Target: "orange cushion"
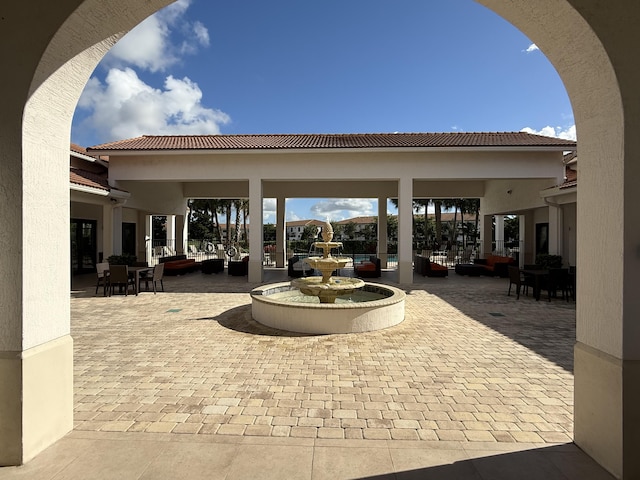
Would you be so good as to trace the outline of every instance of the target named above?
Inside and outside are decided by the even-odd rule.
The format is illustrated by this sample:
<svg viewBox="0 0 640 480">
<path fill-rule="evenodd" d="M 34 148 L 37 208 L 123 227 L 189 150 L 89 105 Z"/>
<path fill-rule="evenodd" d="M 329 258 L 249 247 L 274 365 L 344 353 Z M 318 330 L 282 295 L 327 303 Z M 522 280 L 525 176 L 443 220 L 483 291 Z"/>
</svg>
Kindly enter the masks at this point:
<svg viewBox="0 0 640 480">
<path fill-rule="evenodd" d="M 448 270 L 448 267 L 435 263 L 431 262 L 430 265 L 431 270 L 435 270 L 437 271 Z"/>
<path fill-rule="evenodd" d="M 376 267 L 375 263 L 369 262 L 363 262 L 358 265 L 357 266 L 356 270 L 369 271 L 375 271 Z"/>
</svg>

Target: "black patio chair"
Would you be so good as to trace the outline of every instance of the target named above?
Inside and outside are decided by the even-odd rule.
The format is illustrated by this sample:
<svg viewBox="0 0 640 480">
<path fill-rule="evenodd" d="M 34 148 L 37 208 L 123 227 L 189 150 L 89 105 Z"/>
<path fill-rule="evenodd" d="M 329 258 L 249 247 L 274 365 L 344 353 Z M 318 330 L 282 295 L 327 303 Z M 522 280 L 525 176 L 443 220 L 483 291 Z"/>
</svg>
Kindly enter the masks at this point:
<svg viewBox="0 0 640 480">
<path fill-rule="evenodd" d="M 520 295 L 521 289 L 525 295 L 527 295 L 529 286 L 533 286 L 531 281 L 525 275 L 521 273 L 518 267 L 512 266 L 508 266 L 508 276 L 510 283 L 509 282 L 508 296 L 510 296 L 511 288 L 514 284 L 516 287 L 517 300 Z"/>
<path fill-rule="evenodd" d="M 562 299 L 568 301 L 571 293 L 571 289 L 569 271 L 567 268 L 549 268 L 549 274 L 547 278 L 547 282 L 548 300 L 551 301 L 552 296 L 556 297 L 559 290 L 562 295 Z"/>
<path fill-rule="evenodd" d="M 128 267 L 127 265 L 110 265 L 109 269 L 109 273 L 110 295 L 112 295 L 116 286 L 120 287 L 118 288 L 124 287 L 125 295 L 128 295 L 128 291 L 130 286 L 134 287 L 134 293 L 136 288 L 134 279 L 129 276 Z"/>
</svg>

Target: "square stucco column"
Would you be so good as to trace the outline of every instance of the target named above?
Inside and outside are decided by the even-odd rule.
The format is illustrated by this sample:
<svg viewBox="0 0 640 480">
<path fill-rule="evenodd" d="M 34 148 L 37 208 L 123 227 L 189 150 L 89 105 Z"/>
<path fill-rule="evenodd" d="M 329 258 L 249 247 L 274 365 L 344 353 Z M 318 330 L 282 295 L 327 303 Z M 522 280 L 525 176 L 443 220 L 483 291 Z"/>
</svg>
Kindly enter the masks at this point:
<svg viewBox="0 0 640 480">
<path fill-rule="evenodd" d="M 263 256 L 263 214 L 262 179 L 258 178 L 253 178 L 249 180 L 249 203 L 251 210 L 251 219 L 249 231 L 249 254 L 248 277 L 248 282 L 262 282 L 263 278 L 263 270 L 262 266 Z"/>
<path fill-rule="evenodd" d="M 381 268 L 388 268 L 388 238 L 387 215 L 387 197 L 382 197 L 378 199 L 378 223 L 377 227 L 378 255 L 381 261 Z"/>
<path fill-rule="evenodd" d="M 413 224 L 412 218 L 413 212 L 413 179 L 404 177 L 399 180 L 398 191 L 398 278 L 400 283 L 413 283 L 413 269 L 412 246 L 413 234 L 412 230 Z"/>
<path fill-rule="evenodd" d="M 493 215 L 481 215 L 480 220 L 480 233 L 481 249 L 480 258 L 486 258 L 492 253 L 493 239 Z"/>
<path fill-rule="evenodd" d="M 281 268 L 285 267 L 286 257 L 285 259 L 286 245 L 286 226 L 285 215 L 286 201 L 285 197 L 277 197 L 276 204 L 276 267 Z"/>
<path fill-rule="evenodd" d="M 70 282 L 69 229 L 69 156 L 68 131 L 65 143 L 44 137 L 39 144 L 24 140 L 21 148 L 19 132 L 5 132 L 0 162 L 0 248 L 3 253 L 0 257 L 0 304 L 2 308 L 0 315 L 0 465 L 18 465 L 27 461 L 71 430 L 73 425 L 73 344 L 70 334 L 69 286 Z M 7 142 L 14 137 L 15 143 Z"/>
</svg>

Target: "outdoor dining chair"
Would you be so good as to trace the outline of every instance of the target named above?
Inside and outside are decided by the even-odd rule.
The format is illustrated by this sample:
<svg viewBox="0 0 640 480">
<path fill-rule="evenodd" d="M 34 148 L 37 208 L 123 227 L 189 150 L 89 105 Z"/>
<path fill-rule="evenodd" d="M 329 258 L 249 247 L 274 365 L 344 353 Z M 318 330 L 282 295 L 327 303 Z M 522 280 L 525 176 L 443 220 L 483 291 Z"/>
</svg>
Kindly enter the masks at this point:
<svg viewBox="0 0 640 480">
<path fill-rule="evenodd" d="M 557 297 L 558 290 L 562 295 L 562 299 L 568 301 L 571 294 L 572 296 L 569 272 L 568 268 L 550 268 L 547 280 L 548 301 L 551 301 L 552 295 Z"/>
<path fill-rule="evenodd" d="M 145 282 L 145 288 L 148 292 L 149 288 L 149 282 L 153 283 L 152 284 L 154 294 L 158 293 L 157 292 L 157 282 L 161 282 L 160 283 L 161 288 L 164 293 L 163 279 L 164 269 L 165 263 L 160 263 L 155 266 L 151 275 L 148 275 L 140 279 L 140 283 L 144 280 Z M 137 290 L 140 290 L 140 285 L 139 285 Z"/>
<path fill-rule="evenodd" d="M 106 262 L 96 263 L 96 272 L 97 278 L 95 294 L 97 295 L 99 286 L 103 286 L 103 294 L 105 297 L 109 286 L 109 264 Z"/>
<path fill-rule="evenodd" d="M 110 295 L 112 295 L 116 286 L 120 287 L 118 288 L 124 287 L 125 295 L 128 295 L 129 286 L 134 287 L 134 293 L 135 291 L 135 287 L 134 280 L 130 278 L 127 265 L 110 265 L 109 269 L 109 273 Z"/>
<path fill-rule="evenodd" d="M 519 299 L 521 289 L 526 296 L 528 291 L 529 283 L 527 279 L 520 271 L 518 267 L 512 266 L 508 266 L 508 275 L 510 283 L 509 282 L 508 297 L 510 294 L 512 285 L 516 285 L 516 289 L 517 299 Z"/>
</svg>

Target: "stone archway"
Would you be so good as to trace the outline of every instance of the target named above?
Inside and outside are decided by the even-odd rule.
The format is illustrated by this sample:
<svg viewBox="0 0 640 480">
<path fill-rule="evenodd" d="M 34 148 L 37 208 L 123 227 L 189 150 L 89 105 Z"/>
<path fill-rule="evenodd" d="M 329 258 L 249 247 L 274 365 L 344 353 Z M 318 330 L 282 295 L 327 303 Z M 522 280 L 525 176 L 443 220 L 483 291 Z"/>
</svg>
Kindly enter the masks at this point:
<svg viewBox="0 0 640 480">
<path fill-rule="evenodd" d="M 60 254 L 68 243 L 68 145 L 71 119 L 77 99 L 93 68 L 119 35 L 170 1 L 66 0 L 53 4 L 41 2 L 38 18 L 33 18 L 31 5 L 12 3 L 3 14 L 0 57 L 3 70 L 13 73 L 0 78 L 2 116 L 0 120 L 0 217 L 5 228 L 0 231 L 0 271 L 4 272 L 0 297 L 5 310 L 0 321 L 0 383 L 6 386 L 0 395 L 0 464 L 16 464 L 28 460 L 71 428 L 72 380 L 68 295 L 68 254 Z M 581 226 L 578 242 L 579 296 L 576 359 L 576 442 L 616 475 L 630 478 L 640 472 L 640 461 L 633 457 L 633 449 L 640 444 L 639 433 L 623 426 L 640 415 L 640 381 L 640 328 L 635 320 L 640 314 L 640 296 L 635 294 L 635 272 L 640 270 L 640 222 L 632 222 L 640 194 L 632 189 L 639 168 L 640 136 L 632 134 L 640 122 L 638 81 L 640 73 L 630 44 L 639 44 L 635 26 L 640 12 L 632 0 L 604 6 L 596 0 L 477 0 L 517 26 L 540 46 L 559 72 L 572 99 L 580 143 L 579 151 L 581 168 L 578 219 Z M 36 246 L 44 230 L 51 248 L 43 249 Z M 49 407 L 44 409 L 42 399 L 48 399 Z"/>
</svg>

